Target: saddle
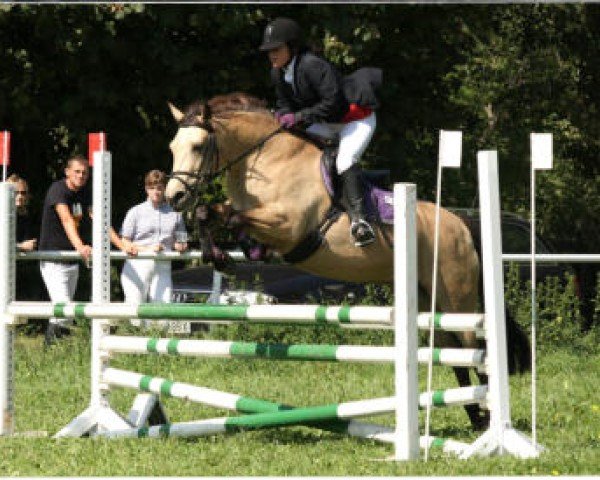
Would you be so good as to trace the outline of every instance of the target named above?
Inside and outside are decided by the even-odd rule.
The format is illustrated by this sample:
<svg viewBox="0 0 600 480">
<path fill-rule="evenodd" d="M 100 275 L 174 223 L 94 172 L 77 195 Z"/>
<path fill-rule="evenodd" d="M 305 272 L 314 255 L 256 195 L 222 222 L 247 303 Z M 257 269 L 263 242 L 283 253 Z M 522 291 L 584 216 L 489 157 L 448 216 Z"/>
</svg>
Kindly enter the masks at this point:
<svg viewBox="0 0 600 480">
<path fill-rule="evenodd" d="M 362 182 L 365 194 L 365 203 L 367 215 L 370 221 L 381 222 L 387 224 L 393 224 L 393 193 L 387 188 L 390 183 L 390 171 L 386 169 L 379 170 L 365 170 L 361 171 Z M 333 203 L 346 211 L 347 207 L 343 198 L 341 180 L 338 174 L 335 162 L 337 155 L 337 148 L 325 150 L 321 158 L 321 172 L 323 181 Z"/>
<path fill-rule="evenodd" d="M 344 211 L 348 210 L 342 195 L 341 179 L 337 173 L 336 161 L 338 146 L 338 141 L 327 139 L 310 134 L 303 130 L 294 129 L 294 133 L 311 142 L 324 151 L 321 157 L 321 169 L 322 179 L 332 201 L 332 206 L 318 228 L 309 233 L 294 249 L 283 256 L 284 261 L 292 264 L 300 262 L 311 256 L 321 245 L 328 230 Z M 365 204 L 368 220 L 374 223 L 393 225 L 393 192 L 382 187 L 390 185 L 390 170 L 374 170 L 372 171 L 362 171 L 362 178 L 365 195 Z"/>
</svg>

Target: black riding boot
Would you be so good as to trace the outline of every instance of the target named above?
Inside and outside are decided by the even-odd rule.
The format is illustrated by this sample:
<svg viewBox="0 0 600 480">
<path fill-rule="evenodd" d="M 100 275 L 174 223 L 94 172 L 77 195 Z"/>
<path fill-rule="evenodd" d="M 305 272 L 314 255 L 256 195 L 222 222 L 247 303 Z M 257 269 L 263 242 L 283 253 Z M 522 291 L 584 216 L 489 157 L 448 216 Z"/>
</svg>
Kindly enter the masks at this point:
<svg viewBox="0 0 600 480">
<path fill-rule="evenodd" d="M 375 235 L 371 225 L 367 222 L 363 198 L 363 186 L 360 174 L 360 169 L 358 165 L 354 165 L 341 174 L 344 196 L 351 222 L 351 234 L 354 240 L 355 245 L 360 247 L 365 246 L 371 243 L 375 240 Z"/>
</svg>

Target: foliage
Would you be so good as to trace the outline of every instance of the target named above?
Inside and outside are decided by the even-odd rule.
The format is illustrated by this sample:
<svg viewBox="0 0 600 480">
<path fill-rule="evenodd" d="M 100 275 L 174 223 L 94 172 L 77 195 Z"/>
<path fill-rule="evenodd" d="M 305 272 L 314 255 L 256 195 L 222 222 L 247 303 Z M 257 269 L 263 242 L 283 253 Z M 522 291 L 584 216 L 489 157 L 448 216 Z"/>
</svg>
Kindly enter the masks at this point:
<svg viewBox="0 0 600 480">
<path fill-rule="evenodd" d="M 501 161 L 503 208 L 525 213 L 528 199 L 528 133 L 533 130 L 554 132 L 556 169 L 539 180 L 541 231 L 561 248 L 592 252 L 597 235 L 598 197 L 598 156 L 600 144 L 597 90 L 600 6 L 589 4 L 478 5 L 269 5 L 231 4 L 193 5 L 96 4 L 86 5 L 3 5 L 0 11 L 0 61 L 4 67 L 0 83 L 0 127 L 13 130 L 13 168 L 32 182 L 34 217 L 50 182 L 61 175 L 61 168 L 69 154 L 86 151 L 86 132 L 104 130 L 115 159 L 114 191 L 127 193 L 113 198 L 113 221 L 119 225 L 128 207 L 142 199 L 142 177 L 152 167 L 170 170 L 168 144 L 175 127 L 165 104 L 170 100 L 179 106 L 226 91 L 243 90 L 273 101 L 266 58 L 256 51 L 266 21 L 280 15 L 294 16 L 305 28 L 307 41 L 346 73 L 365 65 L 385 67 L 378 130 L 363 164 L 391 169 L 394 180 L 418 182 L 420 196 L 431 199 L 435 180 L 438 129 L 464 129 L 464 168 L 445 174 L 445 202 L 457 206 L 471 206 L 475 197 L 475 152 L 483 148 L 498 148 Z M 567 213 L 578 233 L 570 237 L 560 223 Z"/>
<path fill-rule="evenodd" d="M 561 345 L 579 352 L 584 345 L 581 340 L 586 338 L 583 334 L 585 327 L 585 319 L 581 316 L 580 304 L 573 275 L 567 275 L 566 278 L 547 277 L 544 282 L 539 283 L 536 290 L 537 319 L 536 323 L 537 343 L 543 350 L 552 350 Z M 524 283 L 519 280 L 518 268 L 515 264 L 511 264 L 507 276 L 505 288 L 505 297 L 507 307 L 521 325 L 531 334 L 532 321 L 531 286 L 530 280 Z M 597 349 L 597 345 L 591 345 L 593 349 Z"/>
</svg>

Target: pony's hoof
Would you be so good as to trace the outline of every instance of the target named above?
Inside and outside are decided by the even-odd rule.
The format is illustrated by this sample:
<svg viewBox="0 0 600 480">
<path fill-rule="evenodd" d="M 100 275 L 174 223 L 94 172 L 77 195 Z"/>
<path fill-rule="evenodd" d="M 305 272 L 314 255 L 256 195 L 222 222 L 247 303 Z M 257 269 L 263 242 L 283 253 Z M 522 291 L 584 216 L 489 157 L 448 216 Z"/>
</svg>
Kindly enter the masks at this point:
<svg viewBox="0 0 600 480">
<path fill-rule="evenodd" d="M 219 249 L 217 253 L 213 251 L 213 264 L 215 269 L 220 272 L 230 275 L 234 273 L 236 265 L 233 259 L 228 253 L 223 251 Z"/>
<path fill-rule="evenodd" d="M 481 411 L 478 415 L 471 418 L 472 427 L 476 431 L 482 431 L 486 430 L 489 426 L 490 422 L 490 418 L 489 411 Z"/>
</svg>

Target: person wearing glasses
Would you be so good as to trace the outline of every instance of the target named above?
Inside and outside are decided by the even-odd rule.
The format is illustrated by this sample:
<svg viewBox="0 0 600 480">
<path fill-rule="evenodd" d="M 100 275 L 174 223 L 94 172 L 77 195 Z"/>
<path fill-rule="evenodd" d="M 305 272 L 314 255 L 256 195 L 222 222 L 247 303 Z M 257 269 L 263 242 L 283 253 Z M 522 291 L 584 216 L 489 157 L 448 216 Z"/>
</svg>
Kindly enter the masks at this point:
<svg viewBox="0 0 600 480">
<path fill-rule="evenodd" d="M 6 182 L 15 185 L 16 230 L 16 240 L 17 250 L 21 252 L 29 252 L 34 251 L 37 247 L 37 237 L 34 232 L 34 228 L 32 224 L 28 209 L 30 198 L 28 182 L 22 177 L 17 174 L 12 174 L 7 178 Z M 15 295 L 15 300 L 22 300 L 37 301 L 42 300 L 42 295 L 39 274 L 36 270 L 34 263 L 29 261 L 17 261 L 16 280 L 17 283 Z"/>
<path fill-rule="evenodd" d="M 138 252 L 154 252 L 173 251 L 184 252 L 188 246 L 187 241 L 188 237 L 184 221 L 180 212 L 175 212 L 165 201 L 165 192 L 167 181 L 166 174 L 159 170 L 152 170 L 146 174 L 144 181 L 147 198 L 144 202 L 134 206 L 127 212 L 120 232 L 125 248 L 134 255 Z M 121 276 L 121 281 L 126 303 L 140 304 L 144 302 L 171 303 L 172 291 L 171 262 L 151 259 L 127 259 L 124 264 Z M 131 320 L 132 325 L 146 327 L 153 325 L 162 327 L 166 326 L 165 322 L 159 321 L 155 324 L 145 320 Z"/>
<path fill-rule="evenodd" d="M 17 247 L 18 251 L 27 252 L 35 250 L 37 246 L 37 239 L 33 235 L 33 230 L 28 211 L 29 199 L 30 201 L 28 182 L 17 174 L 13 174 L 8 177 L 6 181 L 15 185 L 15 204 L 17 216 L 16 235 Z"/>
</svg>

